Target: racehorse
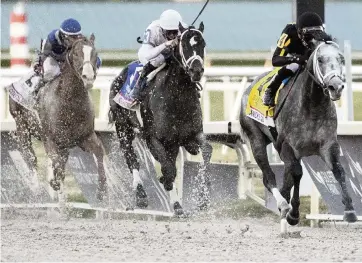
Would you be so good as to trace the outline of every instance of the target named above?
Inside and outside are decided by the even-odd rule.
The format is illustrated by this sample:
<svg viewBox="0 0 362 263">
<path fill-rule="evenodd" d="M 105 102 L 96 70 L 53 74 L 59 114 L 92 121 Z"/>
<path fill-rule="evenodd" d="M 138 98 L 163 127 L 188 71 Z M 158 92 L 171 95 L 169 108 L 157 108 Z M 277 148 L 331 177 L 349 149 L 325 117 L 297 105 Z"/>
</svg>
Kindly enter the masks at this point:
<svg viewBox="0 0 362 263">
<path fill-rule="evenodd" d="M 275 111 L 280 113 L 276 116 L 275 123 L 276 134 L 266 126 L 246 116 L 245 112 L 249 94 L 252 88 L 265 74 L 257 78 L 243 94 L 240 116 L 241 127 L 249 139 L 254 157 L 263 174 L 263 184 L 272 193 L 275 198 L 282 217 L 286 217 L 287 221 L 290 225 L 296 225 L 299 221 L 299 207 L 300 203 L 299 194 L 300 181 L 302 176 L 302 167 L 300 163 L 302 157 L 314 155 L 319 155 L 332 171 L 342 190 L 342 202 L 345 207 L 344 220 L 348 222 L 355 222 L 357 218 L 345 181 L 345 172 L 340 162 L 340 146 L 337 139 L 337 116 L 334 102 L 340 98 L 344 87 L 345 77 L 344 70 L 345 60 L 337 45 L 328 34 L 312 41 L 311 54 L 306 65 L 292 82 L 291 79 L 286 86 L 280 90 Z M 285 166 L 283 185 L 280 192 L 277 188 L 275 176 L 268 162 L 266 146 L 272 142 Z M 289 192 L 294 185 L 292 200 Z"/>
<path fill-rule="evenodd" d="M 207 142 L 203 133 L 203 126 L 201 106 L 199 99 L 199 93 L 198 84 L 204 72 L 204 50 L 206 45 L 203 35 L 204 26 L 201 22 L 199 28 L 192 27 L 184 28 L 180 23 L 179 27 L 180 33 L 178 45 L 174 50 L 171 57 L 167 60 L 167 64 L 148 84 L 144 101 L 140 107 L 141 116 L 143 121 L 142 134 L 152 155 L 161 165 L 162 174 L 160 181 L 167 192 L 174 189 L 174 182 L 176 175 L 176 159 L 181 145 L 191 154 L 196 155 L 201 147 L 203 162 L 198 178 L 201 186 L 199 208 L 207 208 L 209 204 L 208 191 L 208 178 L 205 172 L 206 168 L 210 161 L 212 150 L 211 145 Z M 111 113 L 115 121 L 116 129 L 120 143 L 120 147 L 126 159 L 127 164 L 134 178 L 134 186 L 136 190 L 136 196 L 139 204 L 145 203 L 147 196 L 143 188 L 138 172 L 140 166 L 132 146 L 132 141 L 135 137 L 136 113 L 114 104 L 113 99 L 126 79 L 128 68 L 126 67 L 112 84 L 110 95 Z M 171 200 L 175 213 L 183 213 L 183 209 L 173 190 L 171 197 L 175 200 Z"/>
<path fill-rule="evenodd" d="M 65 61 L 61 66 L 61 74 L 57 77 L 48 83 L 39 91 L 37 109 L 41 123 L 42 133 L 42 138 L 47 155 L 51 159 L 54 177 L 50 182 L 50 184 L 54 190 L 62 192 L 65 175 L 65 165 L 68 159 L 70 149 L 76 146 L 78 146 L 85 151 L 93 153 L 97 160 L 99 178 L 98 181 L 97 198 L 101 201 L 107 189 L 105 172 L 103 162 L 104 150 L 101 142 L 94 131 L 94 123 L 95 115 L 89 92 L 96 77 L 96 63 L 97 53 L 94 44 L 95 36 L 92 34 L 89 40 L 84 36 L 74 41 L 71 48 L 67 52 Z"/>
</svg>

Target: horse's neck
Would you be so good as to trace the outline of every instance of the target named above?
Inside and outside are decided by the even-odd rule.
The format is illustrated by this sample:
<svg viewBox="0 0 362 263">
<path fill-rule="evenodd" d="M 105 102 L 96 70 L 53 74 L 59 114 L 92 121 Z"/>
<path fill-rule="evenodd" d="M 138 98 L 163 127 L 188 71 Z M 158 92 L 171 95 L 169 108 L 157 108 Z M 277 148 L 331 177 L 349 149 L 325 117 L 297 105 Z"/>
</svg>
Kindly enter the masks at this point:
<svg viewBox="0 0 362 263">
<path fill-rule="evenodd" d="M 76 74 L 71 66 L 65 62 L 63 65 L 61 72 L 62 72 L 61 76 L 62 80 L 60 84 L 59 85 L 59 91 L 63 93 L 68 97 L 74 98 L 75 97 L 80 96 L 80 97 L 84 96 L 87 92 L 82 81 Z"/>
<path fill-rule="evenodd" d="M 170 64 L 167 76 L 169 77 L 167 78 L 172 78 L 176 81 L 178 85 L 173 85 L 174 89 L 175 90 L 177 90 L 179 88 L 176 86 L 181 85 L 189 86 L 192 84 L 189 76 L 185 71 L 178 63 L 177 61 L 173 61 Z"/>
<path fill-rule="evenodd" d="M 316 116 L 320 117 L 329 113 L 328 107 L 329 109 L 331 102 L 329 96 L 325 94 L 323 88 L 318 85 L 311 77 L 306 70 L 302 73 L 305 77 L 301 78 L 302 84 L 301 94 L 299 97 L 302 107 L 310 113 L 310 115 Z"/>
</svg>

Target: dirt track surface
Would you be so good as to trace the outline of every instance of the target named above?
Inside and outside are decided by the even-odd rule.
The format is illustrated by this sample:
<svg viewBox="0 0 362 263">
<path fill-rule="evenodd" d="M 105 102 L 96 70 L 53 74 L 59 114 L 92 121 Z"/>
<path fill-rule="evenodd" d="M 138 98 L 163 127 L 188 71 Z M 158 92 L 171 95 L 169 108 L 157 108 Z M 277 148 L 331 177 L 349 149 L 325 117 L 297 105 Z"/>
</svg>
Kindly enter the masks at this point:
<svg viewBox="0 0 362 263">
<path fill-rule="evenodd" d="M 300 238 L 283 238 L 279 236 L 279 225 L 271 219 L 253 219 L 247 218 L 239 221 L 229 220 L 222 221 L 218 220 L 167 221 L 113 220 L 72 219 L 67 221 L 43 219 L 35 220 L 2 220 L 1 233 L 1 261 L 120 261 L 362 261 L 362 228 L 343 226 L 315 229 L 304 227 L 293 228 L 292 231 L 301 231 Z"/>
</svg>

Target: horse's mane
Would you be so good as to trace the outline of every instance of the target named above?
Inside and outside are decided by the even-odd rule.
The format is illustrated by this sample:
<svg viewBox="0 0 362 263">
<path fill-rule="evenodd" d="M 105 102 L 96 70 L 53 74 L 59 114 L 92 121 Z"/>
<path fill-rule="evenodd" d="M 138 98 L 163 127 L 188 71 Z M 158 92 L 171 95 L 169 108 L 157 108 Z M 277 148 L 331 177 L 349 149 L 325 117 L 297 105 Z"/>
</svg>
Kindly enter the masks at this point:
<svg viewBox="0 0 362 263">
<path fill-rule="evenodd" d="M 312 38 L 318 41 L 325 41 L 323 42 L 331 41 L 335 41 L 335 40 L 331 35 L 326 33 L 327 32 L 321 31 L 314 31 L 316 32 L 311 32 L 311 34 Z"/>
</svg>

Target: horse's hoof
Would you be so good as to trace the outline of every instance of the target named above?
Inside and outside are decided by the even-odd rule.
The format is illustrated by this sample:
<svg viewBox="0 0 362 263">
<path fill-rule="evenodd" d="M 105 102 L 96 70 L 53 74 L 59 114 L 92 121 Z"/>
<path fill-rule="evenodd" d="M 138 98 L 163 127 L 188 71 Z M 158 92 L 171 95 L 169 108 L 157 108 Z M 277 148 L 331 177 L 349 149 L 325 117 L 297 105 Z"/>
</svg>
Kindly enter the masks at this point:
<svg viewBox="0 0 362 263">
<path fill-rule="evenodd" d="M 281 203 L 279 207 L 281 215 L 281 218 L 286 218 L 287 215 L 291 208 L 289 204 L 285 201 L 281 202 Z"/>
<path fill-rule="evenodd" d="M 356 213 L 353 209 L 352 211 L 344 211 L 344 215 L 343 220 L 350 223 L 356 222 L 358 220 L 357 217 Z"/>
<path fill-rule="evenodd" d="M 165 180 L 164 179 L 163 186 L 164 184 L 164 189 L 167 191 L 169 191 L 173 190 L 173 182 L 169 182 Z"/>
<path fill-rule="evenodd" d="M 201 211 L 205 211 L 209 209 L 210 205 L 210 203 L 206 201 L 198 205 L 198 207 L 200 210 Z"/>
<path fill-rule="evenodd" d="M 183 209 L 179 202 L 177 200 L 174 204 L 173 209 L 174 207 L 174 214 L 177 216 L 183 215 L 184 214 Z"/>
<path fill-rule="evenodd" d="M 208 196 L 203 195 L 198 198 L 200 198 L 198 203 L 198 207 L 200 211 L 205 211 L 209 209 L 210 205 L 210 200 Z"/>
<path fill-rule="evenodd" d="M 60 182 L 54 179 L 51 179 L 49 183 L 50 183 L 50 185 L 53 189 L 55 191 L 59 191 L 60 189 Z"/>
<path fill-rule="evenodd" d="M 148 200 L 147 195 L 142 185 L 140 184 L 137 185 L 136 194 L 136 203 L 139 208 L 147 208 L 148 206 Z"/>
<path fill-rule="evenodd" d="M 291 210 L 287 213 L 286 217 L 286 221 L 287 219 L 288 224 L 293 226 L 298 224 L 300 219 L 299 220 L 299 216 L 297 217 L 293 217 L 291 214 L 292 210 Z"/>
</svg>

